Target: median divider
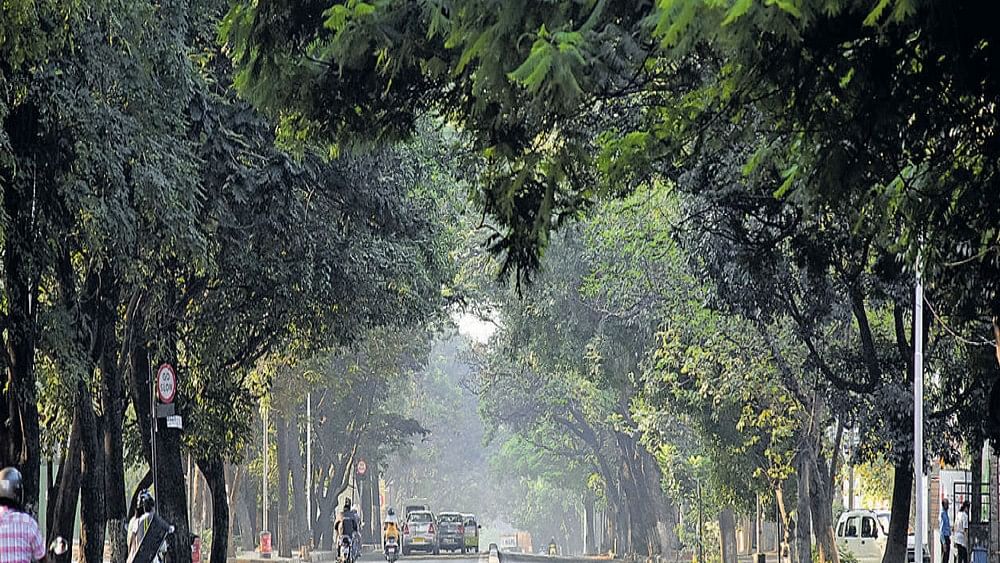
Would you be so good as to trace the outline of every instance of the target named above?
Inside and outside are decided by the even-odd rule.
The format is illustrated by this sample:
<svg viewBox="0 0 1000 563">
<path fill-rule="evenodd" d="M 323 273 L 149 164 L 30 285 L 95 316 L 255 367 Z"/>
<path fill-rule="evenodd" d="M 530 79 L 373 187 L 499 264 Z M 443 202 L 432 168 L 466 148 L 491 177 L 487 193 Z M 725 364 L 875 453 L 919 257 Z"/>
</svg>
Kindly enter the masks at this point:
<svg viewBox="0 0 1000 563">
<path fill-rule="evenodd" d="M 508 552 L 497 550 L 498 559 L 494 560 L 493 555 L 493 549 L 496 545 L 491 545 L 489 563 L 541 563 L 548 562 L 571 563 L 592 563 L 613 561 L 613 558 L 607 555 L 584 556 L 580 555 L 576 556 L 554 555 L 530 554 L 518 552 Z"/>
</svg>

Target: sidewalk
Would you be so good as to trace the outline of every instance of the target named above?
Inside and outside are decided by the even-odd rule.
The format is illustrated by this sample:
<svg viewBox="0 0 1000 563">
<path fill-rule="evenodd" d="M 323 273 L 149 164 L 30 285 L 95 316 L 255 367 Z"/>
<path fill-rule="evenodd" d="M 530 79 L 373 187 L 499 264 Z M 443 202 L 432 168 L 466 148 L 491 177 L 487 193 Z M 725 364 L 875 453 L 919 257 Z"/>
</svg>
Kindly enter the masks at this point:
<svg viewBox="0 0 1000 563">
<path fill-rule="evenodd" d="M 739 563 L 757 563 L 757 561 L 753 554 L 740 554 L 736 557 Z M 766 563 L 778 563 L 777 552 L 765 552 Z M 781 563 L 790 563 L 790 559 L 786 556 L 781 559 Z"/>
</svg>

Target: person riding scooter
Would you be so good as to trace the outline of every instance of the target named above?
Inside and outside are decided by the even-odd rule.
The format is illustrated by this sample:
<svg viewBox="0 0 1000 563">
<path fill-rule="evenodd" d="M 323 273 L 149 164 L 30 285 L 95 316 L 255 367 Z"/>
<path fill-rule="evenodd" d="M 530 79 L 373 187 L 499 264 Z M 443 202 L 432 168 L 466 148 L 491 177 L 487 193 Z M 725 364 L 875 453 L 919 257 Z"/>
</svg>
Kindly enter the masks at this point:
<svg viewBox="0 0 1000 563">
<path fill-rule="evenodd" d="M 23 507 L 23 478 L 19 470 L 11 467 L 0 470 L 0 561 L 15 563 L 27 563 L 44 560 L 46 553 L 45 543 L 36 520 Z"/>
<path fill-rule="evenodd" d="M 358 559 L 360 552 L 361 539 L 360 534 L 361 525 L 360 516 L 352 507 L 351 499 L 347 498 L 344 503 L 343 508 L 334 525 L 334 528 L 340 538 L 340 545 L 348 547 L 348 551 L 344 556 L 340 557 L 343 563 L 352 563 Z"/>
<path fill-rule="evenodd" d="M 391 539 L 395 541 L 397 548 L 401 543 L 400 531 L 397 518 L 393 508 L 389 508 L 383 523 L 383 549 L 386 553 L 386 547 Z"/>
</svg>

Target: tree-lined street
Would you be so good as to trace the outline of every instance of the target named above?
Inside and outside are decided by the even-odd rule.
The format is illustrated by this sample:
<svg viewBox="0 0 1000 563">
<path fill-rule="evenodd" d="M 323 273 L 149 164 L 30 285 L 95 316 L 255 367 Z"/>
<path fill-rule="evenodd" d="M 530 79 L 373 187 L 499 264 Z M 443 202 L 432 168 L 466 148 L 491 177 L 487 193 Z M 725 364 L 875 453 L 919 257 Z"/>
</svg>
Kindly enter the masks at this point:
<svg viewBox="0 0 1000 563">
<path fill-rule="evenodd" d="M 161 545 L 140 549 L 145 531 L 171 528 L 160 560 L 221 562 L 245 554 L 285 559 L 339 551 L 345 537 L 377 552 L 396 533 L 403 558 L 500 546 L 504 553 L 662 561 L 827 563 L 1000 563 L 1000 190 L 1000 34 L 992 2 L 927 0 L 9 0 L 0 4 L 0 368 L 0 467 L 13 469 L 0 478 L 0 534 L 25 534 L 24 545 L 68 545 L 48 559 L 145 563 Z M 28 556 L 0 544 L 0 561 Z"/>
</svg>

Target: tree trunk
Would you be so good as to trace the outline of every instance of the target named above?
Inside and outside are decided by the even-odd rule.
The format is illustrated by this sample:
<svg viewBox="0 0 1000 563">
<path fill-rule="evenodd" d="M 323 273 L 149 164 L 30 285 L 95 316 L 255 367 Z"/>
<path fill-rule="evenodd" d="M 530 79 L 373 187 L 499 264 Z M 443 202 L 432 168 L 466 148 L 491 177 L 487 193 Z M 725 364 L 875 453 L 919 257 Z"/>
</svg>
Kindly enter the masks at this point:
<svg viewBox="0 0 1000 563">
<path fill-rule="evenodd" d="M 812 556 L 811 551 L 811 540 L 810 533 L 812 525 L 810 514 L 810 469 L 806 454 L 801 451 L 796 455 L 797 483 L 797 494 L 796 515 L 794 528 L 796 541 L 795 551 L 796 555 L 796 563 L 811 563 Z"/>
<path fill-rule="evenodd" d="M 187 502 L 184 483 L 184 472 L 181 449 L 180 431 L 176 429 L 169 429 L 158 420 L 157 445 L 156 449 L 158 469 L 157 484 L 157 503 L 159 515 L 176 528 L 169 538 L 169 545 L 172 555 L 171 560 L 176 563 L 191 563 L 191 534 L 189 528 Z"/>
<path fill-rule="evenodd" d="M 721 558 L 721 563 L 737 563 L 736 525 L 734 512 L 731 507 L 727 507 L 720 511 L 718 518 L 719 522 L 720 536 Z"/>
<path fill-rule="evenodd" d="M 0 424 L 0 466 L 16 465 L 22 473 L 24 509 L 35 515 L 38 507 L 41 464 L 39 418 L 36 393 L 35 356 L 37 329 L 38 276 L 30 263 L 36 234 L 36 201 L 16 188 L 4 189 L 3 200 L 6 223 L 3 254 L 4 277 L 2 287 L 6 311 L 4 331 L 6 382 L 0 385 L 0 402 L 4 402 L 3 417 Z M 24 131 L 29 136 L 34 129 L 35 114 L 29 110 L 8 116 L 12 129 Z M 36 142 L 33 137 L 20 142 Z"/>
<path fill-rule="evenodd" d="M 584 527 L 583 532 L 584 538 L 584 555 L 593 555 L 597 553 L 597 548 L 594 535 L 595 501 L 594 496 L 589 492 L 584 495 L 583 503 L 584 507 Z"/>
<path fill-rule="evenodd" d="M 258 531 L 256 526 L 255 513 L 255 487 L 247 486 L 244 485 L 238 497 L 239 501 L 238 504 L 239 508 L 238 515 L 240 526 L 241 536 L 241 548 L 246 551 L 251 551 L 255 548 Z"/>
<path fill-rule="evenodd" d="M 982 520 L 982 468 L 983 438 L 977 434 L 969 442 L 969 453 L 971 460 L 970 474 L 972 483 L 972 493 L 970 501 L 969 523 L 980 523 Z"/>
<path fill-rule="evenodd" d="M 226 552 L 235 555 L 236 551 L 235 537 L 236 525 L 239 519 L 237 515 L 239 511 L 237 505 L 243 478 L 244 471 L 242 467 L 238 466 L 228 465 L 227 472 L 231 477 L 227 477 L 228 488 L 227 497 L 227 509 L 229 516 L 229 522 L 227 532 L 228 543 Z"/>
<path fill-rule="evenodd" d="M 202 479 L 199 473 L 199 466 L 197 462 L 192 460 L 190 466 L 189 482 L 191 509 L 190 513 L 191 529 L 191 533 L 195 535 L 201 535 L 204 529 L 203 507 L 205 499 L 204 495 Z"/>
<path fill-rule="evenodd" d="M 285 416 L 279 409 L 273 409 L 276 441 L 277 492 L 274 496 L 277 503 L 277 544 L 279 557 L 291 557 L 292 545 L 289 526 L 289 505 L 288 501 L 289 491 L 288 477 L 289 473 L 288 436 L 289 425 Z"/>
<path fill-rule="evenodd" d="M 169 547 L 172 561 L 176 563 L 191 563 L 190 538 L 183 461 L 180 445 L 180 431 L 176 429 L 167 429 L 161 420 L 157 419 L 156 436 L 157 481 L 154 485 L 159 515 L 176 529 L 169 539 Z M 149 461 L 150 447 L 149 443 L 151 418 L 149 393 L 152 375 L 145 345 L 137 345 L 133 351 L 132 388 L 132 400 L 143 439 L 144 451 Z"/>
<path fill-rule="evenodd" d="M 76 408 L 79 414 L 82 458 L 81 483 L 81 534 L 80 547 L 83 560 L 89 563 L 102 563 L 104 558 L 104 535 L 106 523 L 105 494 L 105 468 L 101 438 L 103 434 L 93 409 L 92 398 L 82 378 L 78 382 L 78 392 Z"/>
<path fill-rule="evenodd" d="M 819 456 L 819 452 L 815 449 L 810 452 L 809 459 L 811 465 L 809 473 L 810 479 L 810 492 L 809 496 L 812 520 L 812 526 L 819 554 L 820 563 L 839 563 L 839 554 L 836 545 L 832 512 L 832 483 L 827 466 Z"/>
<path fill-rule="evenodd" d="M 790 546 L 795 542 L 792 536 L 794 525 L 790 525 L 791 519 L 785 501 L 784 491 L 783 487 L 787 481 L 779 483 L 775 490 L 775 499 L 779 510 L 779 514 L 783 530 L 782 542 L 786 545 Z M 779 552 L 783 552 L 784 545 L 778 545 Z"/>
<path fill-rule="evenodd" d="M 124 563 L 127 557 L 127 535 L 128 507 L 126 503 L 123 434 L 124 425 L 121 382 L 118 375 L 104 370 L 106 376 L 104 407 L 104 448 L 103 455 L 105 462 L 105 504 L 112 563 Z"/>
<path fill-rule="evenodd" d="M 907 559 L 907 548 L 913 477 L 911 455 L 909 460 L 904 460 L 900 463 L 894 464 L 894 476 L 891 506 L 891 516 L 885 553 L 884 552 L 882 563 L 905 563 Z M 918 556 L 915 561 L 923 560 Z"/>
<path fill-rule="evenodd" d="M 80 494 L 81 448 L 80 442 L 79 413 L 75 413 L 71 429 L 69 443 L 58 472 L 57 481 L 57 492 L 49 500 L 47 514 L 47 545 L 57 537 L 63 537 L 70 546 L 73 542 L 78 501 Z M 69 563 L 72 554 L 68 552 L 60 556 L 54 556 L 57 563 Z"/>
<path fill-rule="evenodd" d="M 229 542 L 229 504 L 227 495 L 224 465 L 221 459 L 216 458 L 209 460 L 198 460 L 198 466 L 205 478 L 209 490 L 211 494 L 212 513 L 212 538 L 210 558 L 211 563 L 224 563 L 227 559 L 227 553 Z"/>
<path fill-rule="evenodd" d="M 297 424 L 290 424 L 288 439 L 288 451 L 291 474 L 291 488 L 293 532 L 293 543 L 294 547 L 300 547 L 309 543 L 309 526 L 306 509 L 307 503 L 305 489 L 306 485 L 304 459 L 302 453 L 300 435 Z"/>
</svg>

